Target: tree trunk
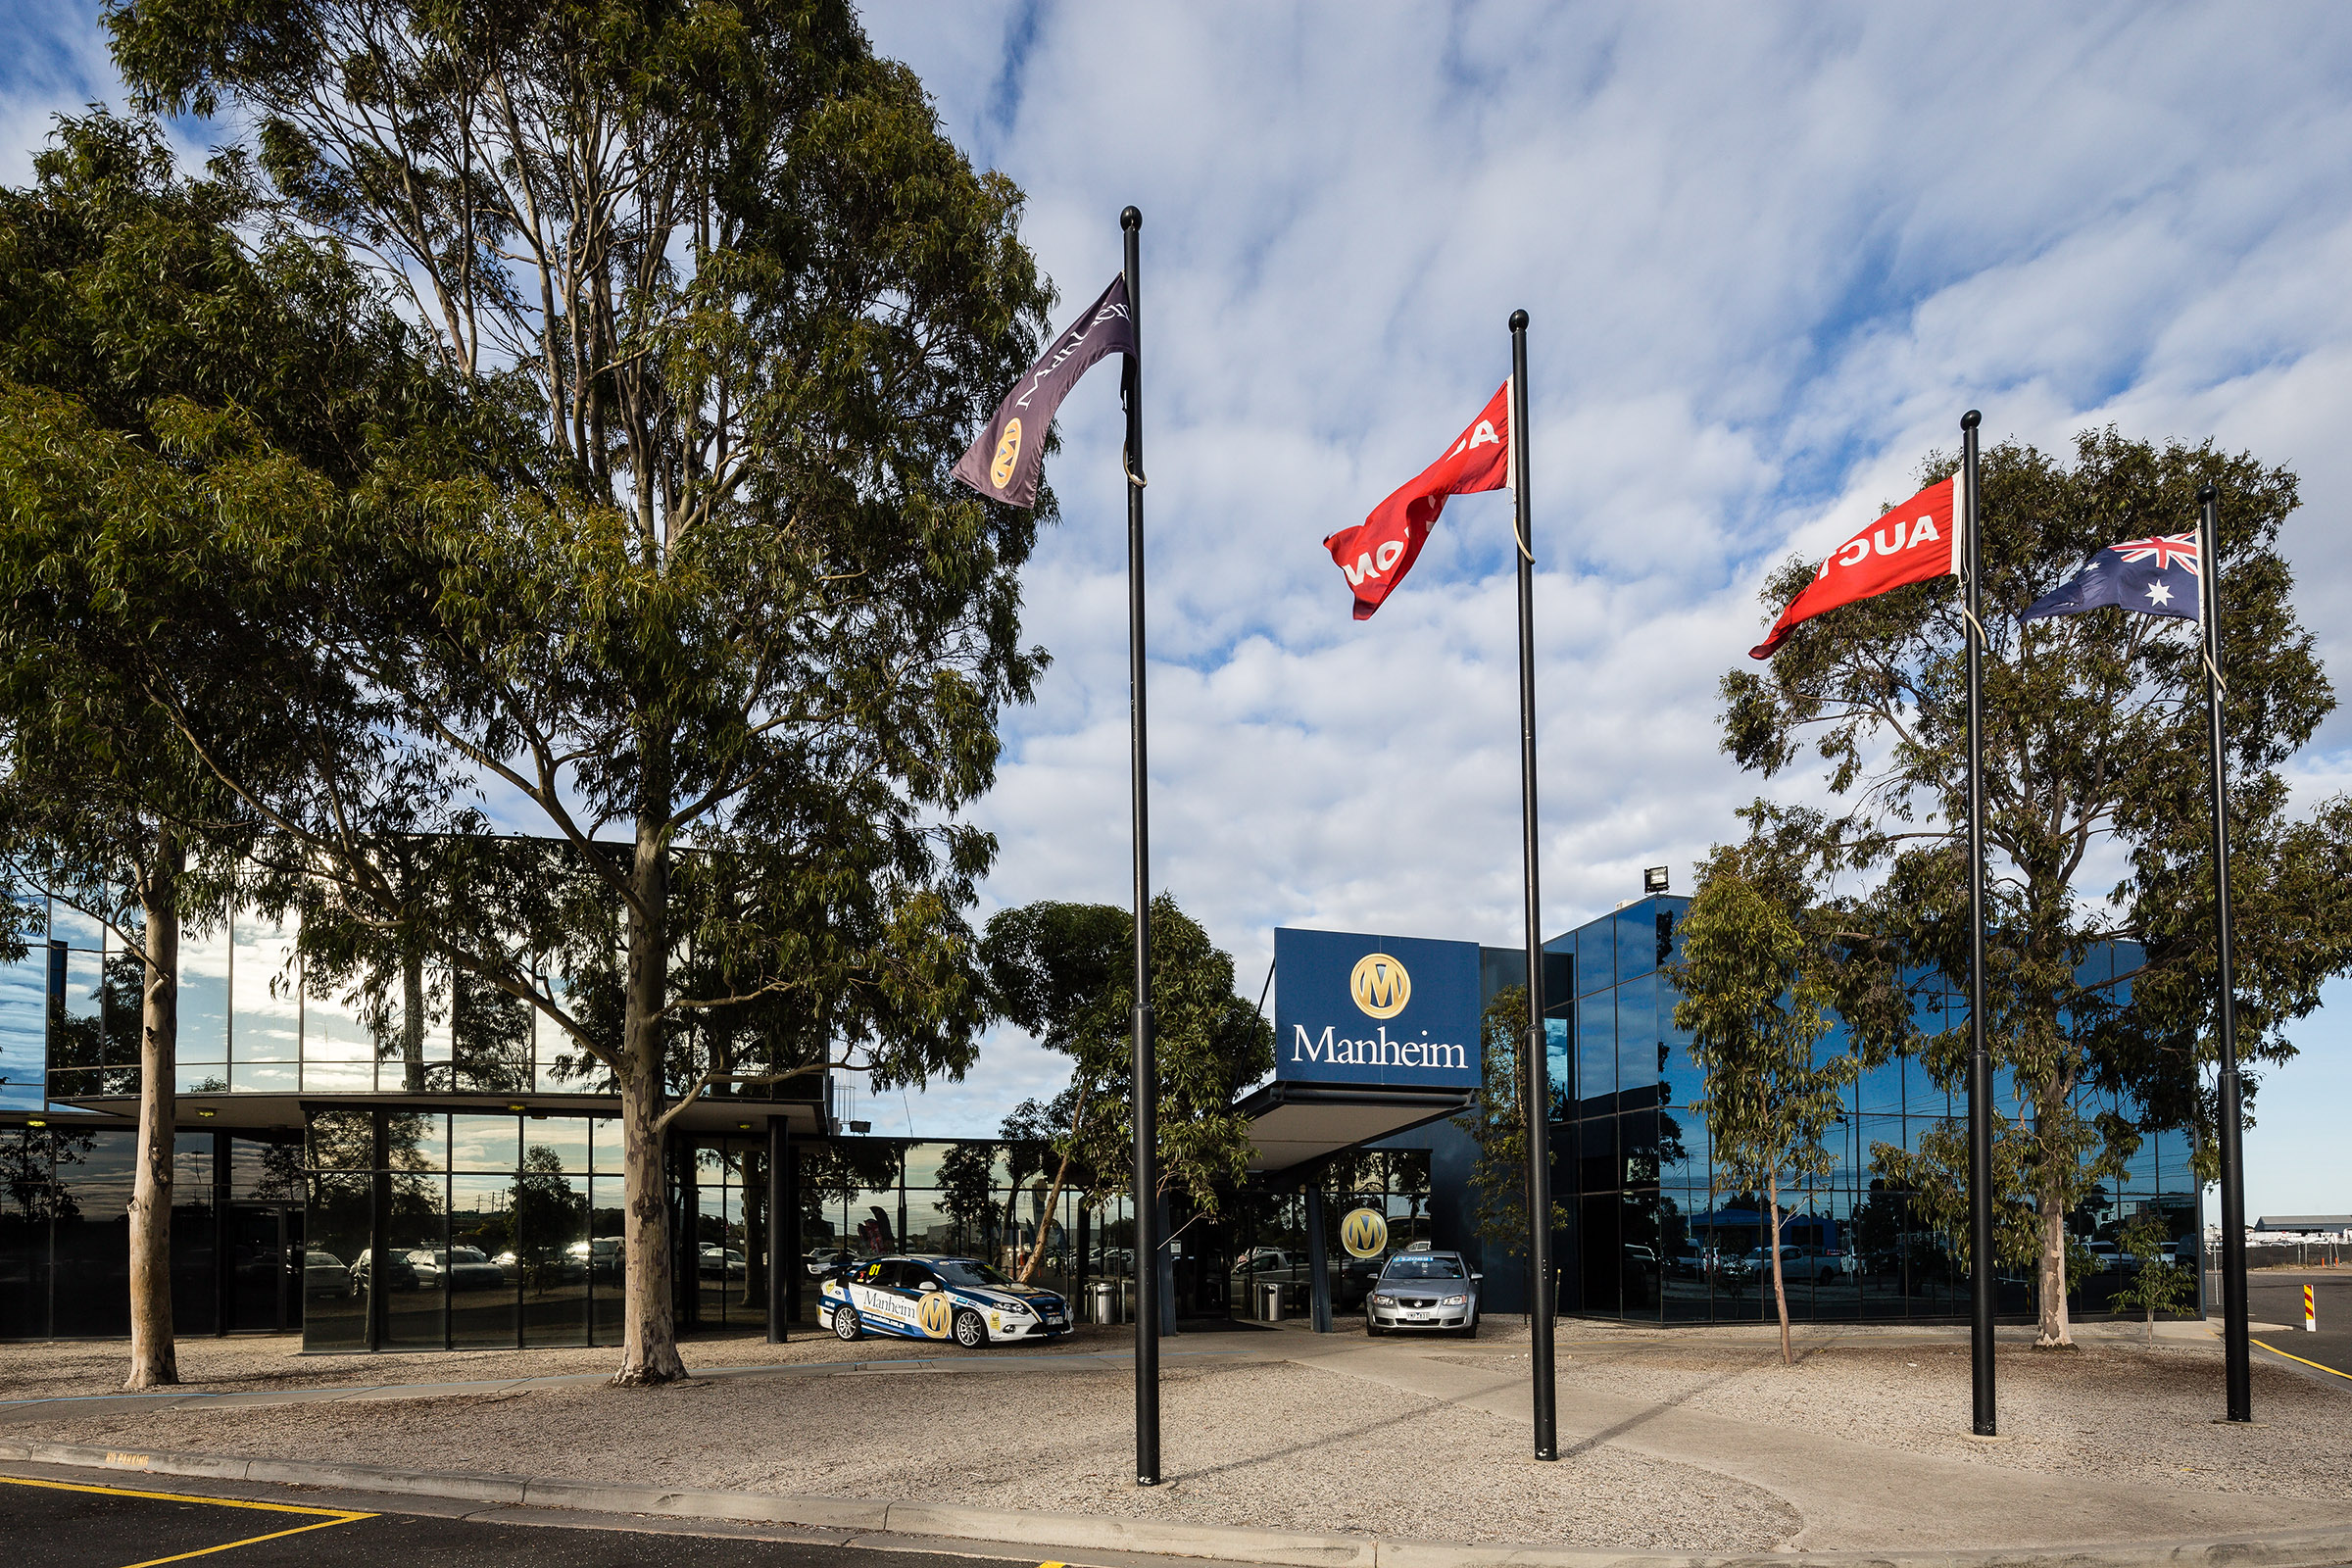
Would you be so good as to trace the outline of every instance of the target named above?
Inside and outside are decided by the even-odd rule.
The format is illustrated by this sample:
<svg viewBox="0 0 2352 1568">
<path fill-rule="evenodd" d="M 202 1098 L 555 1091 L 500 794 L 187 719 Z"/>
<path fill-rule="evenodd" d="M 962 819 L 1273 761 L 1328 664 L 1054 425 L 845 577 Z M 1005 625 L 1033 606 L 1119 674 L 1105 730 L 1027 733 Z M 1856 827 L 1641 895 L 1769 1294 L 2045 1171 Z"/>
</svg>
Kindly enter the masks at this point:
<svg viewBox="0 0 2352 1568">
<path fill-rule="evenodd" d="M 177 884 L 185 855 L 171 828 L 158 830 L 154 857 L 141 889 L 147 961 L 141 1010 L 141 1092 L 136 1171 L 128 1214 L 131 1364 L 124 1388 L 133 1390 L 177 1383 L 171 1266 L 175 1104 L 176 983 L 179 937 Z"/>
<path fill-rule="evenodd" d="M 2064 1208 L 2056 1195 L 2046 1190 L 2037 1197 L 2037 1219 L 2041 1245 L 2037 1267 L 2039 1332 L 2034 1346 L 2039 1348 L 2072 1347 L 2067 1301 L 2067 1257 Z"/>
<path fill-rule="evenodd" d="M 403 958 L 403 1040 L 404 1087 L 407 1092 L 419 1093 L 425 1091 L 424 1035 L 425 1029 L 424 1006 L 423 962 L 421 953 L 411 953 Z"/>
<path fill-rule="evenodd" d="M 1065 1154 L 1062 1159 L 1049 1190 L 1043 1216 L 1039 1219 L 1037 1243 L 1032 1249 L 1017 1277 L 1019 1283 L 1030 1284 L 1046 1250 L 1047 1227 L 1053 1220 L 1070 1164 L 1070 1157 Z"/>
<path fill-rule="evenodd" d="M 2145 1342 L 2152 1347 L 2155 1309 L 2152 1303 L 2145 1308 Z"/>
<path fill-rule="evenodd" d="M 1034 1249 L 1018 1276 L 1019 1283 L 1030 1284 L 1044 1250 L 1045 1227 L 1054 1217 L 1071 1163 L 1071 1157 L 1065 1153 L 1059 1164 L 1050 1189 L 1039 1228 L 1039 1245 Z M 1072 1139 L 1073 1145 L 1083 1130 L 1086 1103 L 1090 1090 L 1083 1087 L 1073 1116 Z"/>
<path fill-rule="evenodd" d="M 613 1382 L 624 1385 L 662 1384 L 688 1376 L 675 1343 L 665 1164 L 663 1158 L 664 1042 L 661 1011 L 665 996 L 667 861 L 660 834 L 665 808 L 639 812 L 631 882 L 639 904 L 629 918 L 620 1091 L 624 1168 L 623 1310 L 623 1360 Z"/>
<path fill-rule="evenodd" d="M 1780 1206 L 1777 1200 L 1777 1173 L 1771 1173 L 1767 1180 L 1767 1200 L 1770 1225 L 1767 1246 L 1772 1264 L 1772 1280 L 1780 1330 L 1781 1345 L 1785 1365 L 1792 1365 L 1792 1346 L 1779 1238 L 1780 1224 Z"/>
</svg>

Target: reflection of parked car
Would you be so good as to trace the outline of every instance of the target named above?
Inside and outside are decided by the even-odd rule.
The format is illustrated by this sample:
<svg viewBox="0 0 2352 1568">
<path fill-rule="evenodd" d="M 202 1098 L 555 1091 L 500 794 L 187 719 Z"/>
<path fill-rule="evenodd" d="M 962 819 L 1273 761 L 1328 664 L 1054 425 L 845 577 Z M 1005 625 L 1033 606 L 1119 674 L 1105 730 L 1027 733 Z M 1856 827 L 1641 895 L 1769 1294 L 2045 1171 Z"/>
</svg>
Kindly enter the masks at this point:
<svg viewBox="0 0 2352 1568">
<path fill-rule="evenodd" d="M 408 1250 L 394 1250 L 385 1253 L 384 1284 L 388 1290 L 414 1290 L 419 1288 L 421 1282 L 412 1259 L 415 1254 Z M 354 1296 L 369 1290 L 373 1274 L 371 1263 L 373 1252 L 369 1250 L 361 1252 L 349 1268 L 349 1290 Z"/>
<path fill-rule="evenodd" d="M 344 1294 L 349 1287 L 349 1277 L 345 1263 L 332 1253 L 318 1250 L 311 1250 L 305 1252 L 303 1276 L 306 1297 L 330 1297 Z"/>
<path fill-rule="evenodd" d="M 739 1250 L 714 1245 L 702 1245 L 699 1255 L 699 1272 L 703 1277 L 736 1279 L 745 1277 L 748 1265 L 747 1255 Z"/>
<path fill-rule="evenodd" d="M 1843 1270 L 1838 1255 L 1805 1247 L 1786 1245 L 1779 1249 L 1783 1281 L 1811 1279 L 1817 1283 L 1833 1283 Z M 1735 1279 L 1757 1280 L 1770 1276 L 1770 1260 L 1763 1248 L 1752 1249 L 1727 1270 Z"/>
<path fill-rule="evenodd" d="M 502 1287 L 509 1283 L 505 1271 L 475 1247 L 454 1247 L 432 1251 L 430 1255 L 435 1266 L 453 1289 L 462 1290 Z"/>
<path fill-rule="evenodd" d="M 851 1266 L 855 1261 L 853 1254 L 842 1249 L 827 1250 L 822 1248 L 809 1250 L 804 1260 L 806 1272 L 810 1278 L 819 1278 Z"/>
<path fill-rule="evenodd" d="M 2082 1245 L 2094 1261 L 2099 1272 L 2103 1273 L 2116 1271 L 2121 1266 L 2123 1255 L 2115 1244 L 2102 1241 L 2092 1241 Z"/>
<path fill-rule="evenodd" d="M 622 1270 L 621 1239 L 617 1237 L 600 1237 L 571 1244 L 566 1250 L 566 1255 L 578 1266 L 597 1278 L 618 1278 Z"/>
</svg>

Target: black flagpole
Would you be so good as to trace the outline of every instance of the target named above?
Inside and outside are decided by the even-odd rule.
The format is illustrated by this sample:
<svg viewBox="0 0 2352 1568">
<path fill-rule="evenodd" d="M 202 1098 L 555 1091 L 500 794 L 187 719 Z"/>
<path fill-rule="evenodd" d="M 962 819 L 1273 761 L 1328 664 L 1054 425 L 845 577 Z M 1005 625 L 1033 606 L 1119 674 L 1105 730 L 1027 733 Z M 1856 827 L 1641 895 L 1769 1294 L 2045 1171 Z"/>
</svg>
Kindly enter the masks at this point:
<svg viewBox="0 0 2352 1568">
<path fill-rule="evenodd" d="M 1556 1397 L 1553 1359 L 1554 1299 L 1549 1223 L 1548 1138 L 1549 1091 L 1543 979 L 1543 955 L 1538 869 L 1537 754 L 1536 746 L 1532 530 L 1528 461 L 1526 311 L 1511 314 L 1512 384 L 1509 412 L 1517 569 L 1528 1023 L 1521 1055 L 1527 1090 L 1526 1103 L 1531 1348 L 1535 1458 L 1556 1460 Z"/>
<path fill-rule="evenodd" d="M 1993 1258 L 1991 1096 L 1991 1071 L 1985 1037 L 1985 964 L 1982 667 L 1983 646 L 1979 427 L 1982 415 L 1972 409 L 1962 417 L 1966 559 L 1966 651 L 1971 946 L 1968 1084 L 1972 1325 L 1973 1433 L 1995 1437 L 1994 1336 L 1996 1274 Z"/>
<path fill-rule="evenodd" d="M 1137 1480 L 1142 1487 L 1159 1484 L 1158 1343 L 1160 1310 L 1156 1192 L 1156 1069 L 1151 1001 L 1144 548 L 1144 474 L 1141 398 L 1140 209 L 1128 205 L 1119 218 L 1124 236 L 1124 273 L 1137 352 L 1126 359 L 1123 382 L 1127 416 L 1124 461 L 1127 482 L 1129 562 L 1134 893 L 1133 1011 L 1131 1021 L 1131 1064 L 1134 1111 L 1134 1265 L 1136 1273 L 1135 1372 Z"/>
<path fill-rule="evenodd" d="M 2230 853 L 2226 806 L 2226 763 L 2219 624 L 2218 489 L 2209 482 L 2200 488 L 2199 564 L 2202 630 L 2207 688 L 2210 799 L 2217 900 L 2219 1097 L 2222 1259 L 2228 1421 L 2251 1422 L 2250 1358 L 2242 1181 L 2241 1092 L 2234 1033 L 2234 962 L 2230 885 Z"/>
</svg>

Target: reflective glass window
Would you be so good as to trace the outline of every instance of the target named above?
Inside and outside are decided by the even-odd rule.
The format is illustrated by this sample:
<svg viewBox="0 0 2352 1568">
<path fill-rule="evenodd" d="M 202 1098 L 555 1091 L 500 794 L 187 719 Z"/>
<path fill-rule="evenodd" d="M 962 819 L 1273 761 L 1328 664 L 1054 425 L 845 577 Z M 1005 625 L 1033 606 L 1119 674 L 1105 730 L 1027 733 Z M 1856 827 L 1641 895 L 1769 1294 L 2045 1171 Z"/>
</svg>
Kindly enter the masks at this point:
<svg viewBox="0 0 2352 1568">
<path fill-rule="evenodd" d="M 1614 912 L 1611 921 L 1615 928 L 1615 977 L 1621 983 L 1649 973 L 1656 968 L 1659 955 L 1656 900 L 1644 899 Z"/>
<path fill-rule="evenodd" d="M 273 920 L 246 913 L 232 922 L 232 1014 L 229 1045 L 231 1063 L 293 1063 L 300 1059 L 301 1008 L 292 931 Z M 239 1089 L 247 1088 L 240 1074 L 232 1074 L 232 1084 Z"/>
<path fill-rule="evenodd" d="M 451 1116 L 450 1152 L 453 1169 L 512 1171 L 520 1164 L 522 1119 L 514 1113 L 493 1114 L 460 1113 Z"/>
<path fill-rule="evenodd" d="M 208 929 L 182 928 L 177 1002 L 177 1059 L 181 1064 L 226 1063 L 228 1056 L 231 948 L 224 925 Z"/>
<path fill-rule="evenodd" d="M 511 1348 L 516 1344 L 520 1271 L 514 1250 L 516 1177 L 462 1173 L 451 1177 L 448 1249 L 443 1262 L 447 1275 L 450 1345 L 454 1348 Z"/>
<path fill-rule="evenodd" d="M 25 956 L 13 962 L 0 960 L 0 1109 L 32 1110 L 42 1107 L 48 1063 L 47 1029 L 48 956 L 44 905 L 21 899 L 27 943 Z"/>
<path fill-rule="evenodd" d="M 1653 1103 L 1660 1075 L 1662 1039 L 1658 1000 L 1659 976 L 1647 973 L 1622 983 L 1616 990 L 1617 1089 L 1624 1102 L 1633 1104 Z"/>
<path fill-rule="evenodd" d="M 1614 1109 L 1616 1053 L 1614 990 L 1593 993 L 1579 1000 L 1577 1022 L 1577 1098 L 1580 1115 L 1606 1113 Z"/>
</svg>

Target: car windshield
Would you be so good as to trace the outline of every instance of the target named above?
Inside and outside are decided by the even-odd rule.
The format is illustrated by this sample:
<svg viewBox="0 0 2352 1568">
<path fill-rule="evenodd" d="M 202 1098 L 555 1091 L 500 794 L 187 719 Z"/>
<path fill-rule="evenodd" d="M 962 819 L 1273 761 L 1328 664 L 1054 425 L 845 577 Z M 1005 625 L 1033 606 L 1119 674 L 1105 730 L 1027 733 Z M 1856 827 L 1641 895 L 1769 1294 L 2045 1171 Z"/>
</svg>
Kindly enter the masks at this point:
<svg viewBox="0 0 2352 1568">
<path fill-rule="evenodd" d="M 987 1263 L 966 1259 L 945 1259 L 935 1262 L 932 1266 L 941 1279 L 951 1285 L 967 1287 L 990 1286 L 1007 1286 L 1013 1283 L 1006 1275 Z"/>
<path fill-rule="evenodd" d="M 450 1257 L 456 1262 L 480 1262 L 486 1260 L 485 1255 L 478 1250 L 468 1247 L 458 1247 L 450 1250 Z"/>
<path fill-rule="evenodd" d="M 1464 1271 L 1457 1257 L 1425 1255 L 1399 1255 L 1390 1259 L 1384 1271 L 1384 1277 L 1391 1279 L 1456 1279 L 1464 1277 Z"/>
</svg>

